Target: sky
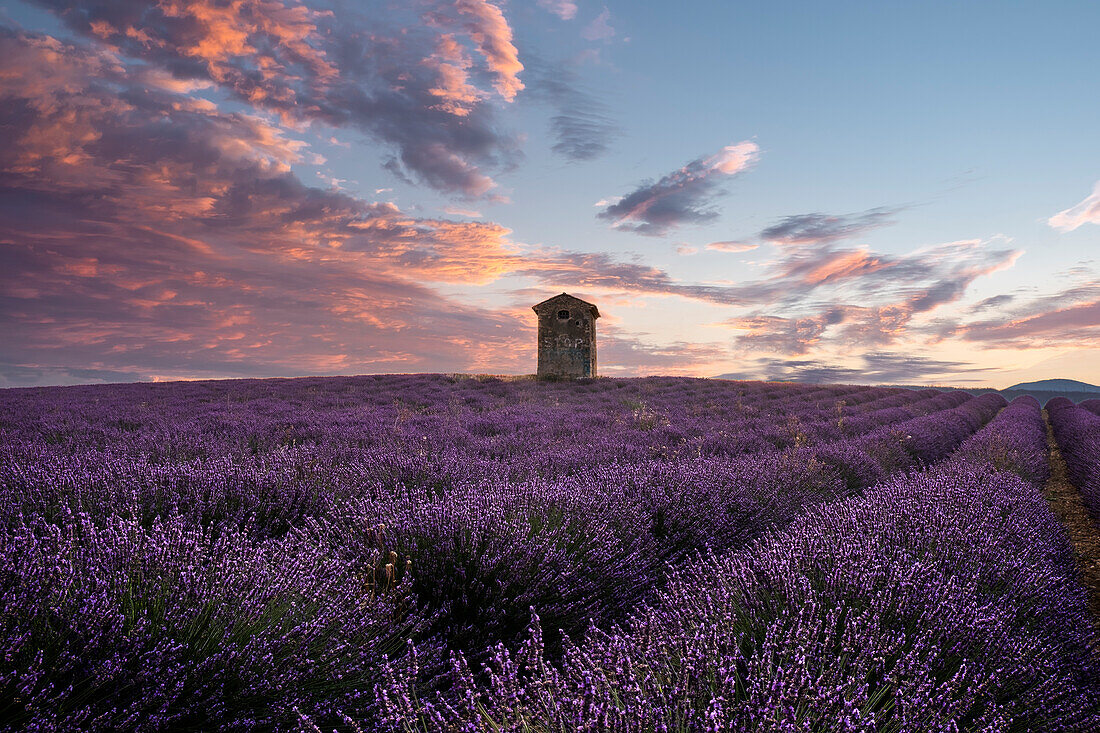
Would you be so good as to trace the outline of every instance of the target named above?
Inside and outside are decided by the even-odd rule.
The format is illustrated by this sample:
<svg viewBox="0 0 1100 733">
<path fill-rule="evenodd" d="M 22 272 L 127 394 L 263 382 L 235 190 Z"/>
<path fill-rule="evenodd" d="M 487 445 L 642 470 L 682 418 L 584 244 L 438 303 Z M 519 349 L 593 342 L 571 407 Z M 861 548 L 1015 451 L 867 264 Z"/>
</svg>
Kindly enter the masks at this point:
<svg viewBox="0 0 1100 733">
<path fill-rule="evenodd" d="M 604 376 L 679 375 L 843 383 L 1004 387 L 1022 381 L 1065 377 L 1100 385 L 1100 82 L 1100 4 L 1092 2 L 597 2 L 590 0 L 306 0 L 0 0 L 0 386 L 397 372 L 529 374 L 536 370 L 535 303 L 564 291 L 598 305 L 599 372 Z"/>
</svg>

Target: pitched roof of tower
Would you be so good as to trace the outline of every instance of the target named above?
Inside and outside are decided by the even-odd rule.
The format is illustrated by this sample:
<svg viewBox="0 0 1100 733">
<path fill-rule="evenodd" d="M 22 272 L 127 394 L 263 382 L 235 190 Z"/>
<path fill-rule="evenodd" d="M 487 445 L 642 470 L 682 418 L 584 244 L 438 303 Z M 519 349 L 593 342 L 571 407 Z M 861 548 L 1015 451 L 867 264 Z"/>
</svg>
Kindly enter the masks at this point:
<svg viewBox="0 0 1100 733">
<path fill-rule="evenodd" d="M 548 310 L 561 304 L 566 303 L 571 305 L 578 304 L 588 308 L 591 311 L 593 318 L 599 318 L 599 311 L 595 305 L 564 292 L 532 306 L 532 308 L 537 314 L 542 310 Z"/>
</svg>

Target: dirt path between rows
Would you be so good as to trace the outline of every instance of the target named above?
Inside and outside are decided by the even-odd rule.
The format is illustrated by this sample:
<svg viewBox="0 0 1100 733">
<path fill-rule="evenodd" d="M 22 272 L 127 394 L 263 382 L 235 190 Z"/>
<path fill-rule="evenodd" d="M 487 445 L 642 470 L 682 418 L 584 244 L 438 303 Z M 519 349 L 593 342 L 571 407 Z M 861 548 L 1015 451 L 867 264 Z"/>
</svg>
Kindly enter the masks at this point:
<svg viewBox="0 0 1100 733">
<path fill-rule="evenodd" d="M 1068 531 L 1077 559 L 1080 579 L 1088 594 L 1089 606 L 1095 619 L 1100 623 L 1100 537 L 1077 488 L 1069 481 L 1065 462 L 1054 438 L 1048 413 L 1043 409 L 1043 416 L 1047 429 L 1047 437 L 1050 456 L 1051 475 L 1044 488 L 1044 493 L 1051 507 Z"/>
</svg>

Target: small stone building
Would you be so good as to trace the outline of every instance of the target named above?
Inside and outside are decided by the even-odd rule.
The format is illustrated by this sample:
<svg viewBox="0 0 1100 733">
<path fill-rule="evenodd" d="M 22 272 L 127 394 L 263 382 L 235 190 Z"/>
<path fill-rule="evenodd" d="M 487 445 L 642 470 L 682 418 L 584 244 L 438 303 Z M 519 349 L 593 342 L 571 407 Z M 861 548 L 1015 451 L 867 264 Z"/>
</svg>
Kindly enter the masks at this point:
<svg viewBox="0 0 1100 733">
<path fill-rule="evenodd" d="M 599 316 L 597 306 L 563 292 L 532 307 L 538 316 L 538 377 L 596 377 L 597 371 L 595 321 Z"/>
</svg>

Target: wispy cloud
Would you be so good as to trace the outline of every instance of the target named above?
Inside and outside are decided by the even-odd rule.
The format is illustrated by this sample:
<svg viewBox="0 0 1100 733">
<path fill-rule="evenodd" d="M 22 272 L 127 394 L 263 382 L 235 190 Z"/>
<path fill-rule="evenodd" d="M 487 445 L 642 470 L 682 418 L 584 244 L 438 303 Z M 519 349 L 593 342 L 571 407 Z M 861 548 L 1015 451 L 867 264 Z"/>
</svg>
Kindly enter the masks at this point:
<svg viewBox="0 0 1100 733">
<path fill-rule="evenodd" d="M 482 218 L 482 213 L 476 210 L 468 209 L 452 206 L 445 206 L 443 209 L 444 213 L 454 216 L 461 216 L 471 218 Z"/>
<path fill-rule="evenodd" d="M 855 383 L 870 384 L 929 385 L 945 379 L 965 381 L 965 375 L 973 375 L 973 381 L 983 381 L 982 375 L 991 370 L 965 362 L 935 359 L 892 352 L 871 352 L 861 356 L 856 366 L 841 366 L 819 360 L 791 359 L 760 359 L 755 362 L 755 369 L 743 375 L 748 378 L 816 383 Z"/>
<path fill-rule="evenodd" d="M 759 235 L 762 240 L 778 244 L 830 243 L 851 237 L 892 223 L 891 217 L 901 210 L 896 208 L 878 207 L 861 213 L 841 215 L 829 215 L 821 213 L 811 213 L 788 216 L 761 231 Z"/>
<path fill-rule="evenodd" d="M 564 20 L 570 20 L 575 17 L 578 8 L 575 0 L 538 0 L 538 6 L 556 15 Z"/>
<path fill-rule="evenodd" d="M 605 6 L 600 14 L 589 23 L 585 27 L 581 32 L 582 38 L 592 41 L 601 40 L 606 40 L 614 37 L 616 32 L 610 23 L 610 11 Z"/>
<path fill-rule="evenodd" d="M 725 180 L 749 168 L 757 160 L 759 149 L 751 140 L 725 146 L 714 155 L 694 160 L 654 182 L 644 182 L 637 188 L 598 214 L 598 218 L 612 222 L 615 228 L 651 236 L 661 236 L 684 223 L 703 223 L 718 218 L 718 213 L 710 206 Z"/>
<path fill-rule="evenodd" d="M 714 370 L 729 357 L 726 345 L 719 343 L 699 343 L 684 341 L 656 344 L 624 331 L 610 324 L 601 328 L 599 349 L 602 362 L 601 369 L 604 373 L 627 375 L 635 373 L 673 375 L 699 375 L 700 368 Z"/>
<path fill-rule="evenodd" d="M 1100 345 L 1100 298 L 1096 297 L 1100 289 L 1100 282 L 1094 279 L 1056 293 L 1039 297 L 993 316 L 974 321 L 944 324 L 939 335 L 1003 348 L 1028 349 L 1062 346 L 1084 347 Z"/>
<path fill-rule="evenodd" d="M 781 257 L 772 263 L 762 278 L 725 288 L 725 296 L 730 303 L 749 306 L 764 303 L 777 308 L 796 307 L 811 297 L 835 299 L 840 298 L 865 304 L 887 298 L 895 302 L 899 297 L 907 313 L 923 312 L 958 299 L 977 278 L 1011 266 L 1021 254 L 1020 250 L 997 248 L 993 241 L 963 240 L 932 246 L 904 255 L 876 252 L 868 248 L 839 248 L 827 245 L 799 246 L 783 249 Z"/>
<path fill-rule="evenodd" d="M 1072 231 L 1087 223 L 1100 224 L 1100 182 L 1097 182 L 1091 194 L 1076 205 L 1060 212 L 1051 217 L 1047 221 L 1048 225 L 1062 231 Z"/>
<path fill-rule="evenodd" d="M 760 245 L 750 243 L 728 240 L 726 241 L 719 241 L 708 243 L 705 249 L 717 251 L 737 253 L 749 251 L 756 249 Z"/>
<path fill-rule="evenodd" d="M 550 120 L 551 133 L 555 141 L 551 150 L 565 158 L 576 161 L 592 160 L 606 153 L 615 139 L 621 135 L 621 129 L 612 118 L 607 105 L 595 96 L 581 87 L 576 71 L 565 64 L 551 64 L 533 57 L 529 62 L 528 87 L 533 98 L 543 101 L 555 109 L 555 113 Z"/>
<path fill-rule="evenodd" d="M 974 280 L 1011 266 L 1021 253 L 1016 250 L 992 248 L 987 242 L 969 240 L 933 246 L 902 256 L 875 253 L 867 249 L 839 249 L 817 245 L 803 245 L 787 249 L 765 278 L 726 288 L 721 295 L 729 301 L 754 308 L 749 314 L 730 318 L 719 324 L 736 330 L 739 348 L 789 355 L 802 355 L 824 346 L 849 350 L 885 347 L 924 334 L 911 328 L 915 319 L 962 298 Z"/>
<path fill-rule="evenodd" d="M 971 314 L 989 310 L 995 310 L 1015 300 L 1016 296 L 1012 294 L 999 294 L 999 295 L 988 297 L 977 303 L 968 310 Z"/>
<path fill-rule="evenodd" d="M 759 315 L 728 319 L 724 324 L 740 332 L 738 342 L 740 346 L 755 350 L 792 355 L 802 355 L 818 344 L 828 327 L 844 321 L 846 314 L 844 307 L 835 307 L 820 315 L 792 318 L 764 315 Z"/>
</svg>

